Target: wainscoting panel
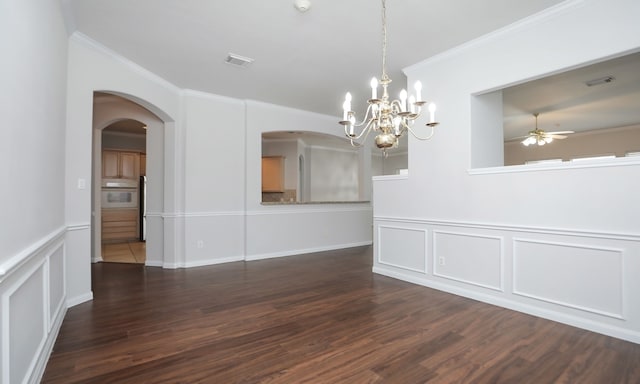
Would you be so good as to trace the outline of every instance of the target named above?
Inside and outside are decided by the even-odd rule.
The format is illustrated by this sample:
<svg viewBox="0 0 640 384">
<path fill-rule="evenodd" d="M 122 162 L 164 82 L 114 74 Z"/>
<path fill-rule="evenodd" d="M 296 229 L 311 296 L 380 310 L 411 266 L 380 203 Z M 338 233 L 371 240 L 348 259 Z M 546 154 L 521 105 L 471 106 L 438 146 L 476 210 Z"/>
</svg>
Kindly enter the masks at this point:
<svg viewBox="0 0 640 384">
<path fill-rule="evenodd" d="M 621 250 L 562 243 L 537 241 L 521 239 L 514 239 L 514 268 L 513 275 L 514 293 L 520 295 L 620 319 L 624 319 L 623 274 L 624 257 Z"/>
<path fill-rule="evenodd" d="M 11 288 L 4 298 L 3 311 L 8 310 L 9 354 L 9 383 L 21 383 L 36 363 L 36 358 L 44 342 L 47 325 L 47 319 L 43 310 L 46 306 L 44 284 L 44 263 L 40 263 L 28 276 L 24 281 L 20 281 Z"/>
<path fill-rule="evenodd" d="M 637 275 L 640 270 L 640 234 L 592 232 L 568 229 L 520 227 L 469 222 L 441 221 L 406 218 L 374 216 L 375 243 L 373 272 L 496 305 L 631 341 L 640 344 L 640 280 Z"/>
<path fill-rule="evenodd" d="M 427 273 L 427 231 L 422 229 L 415 229 L 380 225 L 378 228 L 378 262 L 381 264 L 416 272 Z"/>
<path fill-rule="evenodd" d="M 7 271 L 0 277 L 0 357 L 0 384 L 21 383 L 35 383 L 39 382 L 67 309 L 66 296 L 65 273 L 66 256 L 65 239 L 66 228 L 61 228 L 31 245 L 4 265 L 0 265 L 0 270 Z"/>
<path fill-rule="evenodd" d="M 60 311 L 64 310 L 65 304 L 64 258 L 64 249 L 62 245 L 53 252 L 49 258 L 49 274 L 48 278 L 49 282 L 49 295 L 50 309 L 49 313 L 50 319 L 50 324 L 52 324 Z"/>
<path fill-rule="evenodd" d="M 439 231 L 434 231 L 433 252 L 434 275 L 465 283 L 471 284 L 499 291 L 503 291 L 503 242 L 501 237 Z"/>
</svg>

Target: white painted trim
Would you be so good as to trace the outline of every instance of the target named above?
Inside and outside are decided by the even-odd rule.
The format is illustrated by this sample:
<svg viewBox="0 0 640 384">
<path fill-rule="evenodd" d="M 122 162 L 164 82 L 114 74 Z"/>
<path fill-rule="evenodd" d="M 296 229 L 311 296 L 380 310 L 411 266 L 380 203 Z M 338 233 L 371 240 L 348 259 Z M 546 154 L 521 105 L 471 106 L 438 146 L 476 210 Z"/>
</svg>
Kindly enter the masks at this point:
<svg viewBox="0 0 640 384">
<path fill-rule="evenodd" d="M 322 252 L 355 247 L 368 246 L 372 245 L 372 241 L 365 241 L 356 243 L 340 244 L 329 246 L 283 251 L 276 252 L 251 255 L 247 255 L 245 258 L 246 261 L 250 261 L 266 259 L 299 255 L 304 254 Z"/>
<path fill-rule="evenodd" d="M 433 261 L 433 275 L 436 276 L 484 288 L 500 292 L 504 292 L 504 265 L 505 261 L 504 250 L 504 236 L 492 236 L 475 234 L 471 234 L 459 232 L 452 232 L 448 231 L 434 230 L 433 233 L 432 249 Z M 437 272 L 437 264 L 438 256 L 436 252 L 437 234 L 446 234 L 458 236 L 473 237 L 490 239 L 499 241 L 500 245 L 500 252 L 499 257 L 500 259 L 499 286 L 493 286 L 467 280 Z"/>
<path fill-rule="evenodd" d="M 68 308 L 93 300 L 93 294 L 91 290 L 90 292 L 71 298 L 67 298 L 66 302 L 67 304 L 67 308 Z"/>
<path fill-rule="evenodd" d="M 372 177 L 372 181 L 387 181 L 402 180 L 406 180 L 410 177 L 408 173 L 407 174 L 397 175 L 386 175 L 374 176 Z"/>
<path fill-rule="evenodd" d="M 66 228 L 67 232 L 76 231 L 89 230 L 90 228 L 90 223 L 81 223 L 79 224 L 68 225 Z"/>
<path fill-rule="evenodd" d="M 238 216 L 244 216 L 244 212 L 242 211 L 221 211 L 219 212 L 185 212 L 183 216 L 183 217 L 187 218 L 192 217 L 205 217 Z"/>
<path fill-rule="evenodd" d="M 469 169 L 467 171 L 469 175 L 478 175 L 497 174 L 530 172 L 553 171 L 571 170 L 576 169 L 613 167 L 630 166 L 636 166 L 640 165 L 640 157 L 614 157 L 616 158 L 596 159 L 586 159 L 579 162 L 564 161 L 560 162 L 547 162 L 531 164 L 493 167 Z"/>
<path fill-rule="evenodd" d="M 184 89 L 180 91 L 182 96 L 196 97 L 201 98 L 207 99 L 215 101 L 220 101 L 226 103 L 233 103 L 245 106 L 245 101 L 243 100 L 226 96 L 215 94 L 205 92 L 191 89 Z"/>
<path fill-rule="evenodd" d="M 345 207 L 341 204 L 338 203 L 333 206 L 327 206 L 332 204 L 331 203 L 323 204 L 282 204 L 265 205 L 264 207 L 277 207 L 279 208 L 261 210 L 247 211 L 246 216 L 276 215 L 295 214 L 307 214 L 330 213 L 338 213 L 342 212 L 346 213 L 351 212 L 364 212 L 373 211 L 369 201 L 365 202 L 347 203 L 350 204 L 360 204 L 365 206 L 355 207 Z M 310 207 L 319 206 L 315 209 Z"/>
<path fill-rule="evenodd" d="M 0 265 L 0 284 L 15 271 L 47 247 L 51 245 L 65 234 L 66 227 L 61 227 L 50 233 L 13 256 L 1 264 Z"/>
<path fill-rule="evenodd" d="M 534 227 L 502 224 L 494 224 L 474 222 L 465 222 L 409 218 L 378 216 L 373 215 L 374 222 L 393 222 L 409 224 L 415 224 L 464 228 L 470 228 L 496 231 L 523 232 L 552 235 L 582 237 L 628 241 L 632 241 L 636 242 L 640 241 L 640 234 L 623 233 L 619 233 L 599 231 L 588 231 L 571 229 Z"/>
<path fill-rule="evenodd" d="M 189 262 L 185 262 L 183 267 L 186 268 L 198 267 L 205 266 L 214 265 L 233 262 L 244 261 L 244 256 L 233 256 L 229 257 L 213 259 L 201 260 Z"/>
<path fill-rule="evenodd" d="M 118 62 L 135 73 L 152 82 L 168 89 L 176 93 L 180 93 L 180 88 L 145 68 L 135 63 L 107 47 L 76 30 L 71 36 L 70 39 L 79 43 L 88 48 L 101 53 Z"/>
<path fill-rule="evenodd" d="M 2 363 L 3 383 L 10 383 L 10 336 L 9 331 L 11 327 L 10 320 L 10 301 L 11 297 L 26 281 L 30 279 L 39 271 L 42 275 L 40 282 L 43 287 L 42 298 L 43 302 L 42 315 L 43 327 L 42 331 L 43 335 L 36 348 L 36 352 L 29 364 L 26 371 L 29 376 L 38 362 L 36 357 L 40 355 L 47 339 L 49 335 L 47 330 L 48 321 L 47 290 L 45 278 L 46 272 L 45 268 L 47 257 L 42 255 L 42 259 L 38 261 L 24 272 L 21 276 L 3 291 L 1 299 L 2 301 L 1 305 L 3 318 L 2 319 Z M 42 247 L 34 252 L 32 256 L 41 255 Z"/>
<path fill-rule="evenodd" d="M 610 336 L 640 344 L 640 332 L 586 319 L 581 317 L 558 312 L 520 303 L 494 295 L 487 294 L 457 286 L 442 283 L 413 276 L 389 269 L 374 266 L 373 272 L 382 275 L 394 278 L 415 284 L 476 300 L 490 304 L 555 321 Z"/>
<path fill-rule="evenodd" d="M 559 14 L 569 11 L 585 2 L 585 0 L 567 0 L 545 9 L 508 25 L 466 42 L 439 54 L 432 56 L 429 58 L 404 68 L 403 71 L 407 76 L 415 69 L 455 56 L 469 49 L 489 43 L 497 39 L 503 38 L 523 29 L 538 25 L 547 19 L 555 17 Z"/>
<path fill-rule="evenodd" d="M 380 250 L 381 248 L 381 229 L 384 228 L 401 230 L 408 231 L 413 231 L 420 232 L 424 233 L 424 248 L 425 252 L 424 259 L 424 270 L 417 269 L 382 261 L 381 257 L 380 252 L 377 252 L 377 261 L 379 264 L 386 265 L 396 268 L 403 269 L 409 271 L 416 272 L 424 274 L 428 274 L 428 259 L 429 235 L 429 231 L 425 229 L 407 228 L 408 227 L 391 226 L 379 225 L 377 228 L 377 249 Z"/>
<path fill-rule="evenodd" d="M 161 261 L 146 261 L 145 263 L 145 267 L 163 267 L 163 262 Z"/>
<path fill-rule="evenodd" d="M 60 310 L 56 312 L 56 314 L 52 321 L 51 326 L 43 347 L 40 352 L 35 366 L 31 372 L 30 383 L 37 383 L 41 382 L 47 363 L 50 357 L 66 313 L 66 307 L 63 305 L 65 301 L 63 295 L 63 300 L 61 301 Z"/>
<path fill-rule="evenodd" d="M 626 302 L 626 297 L 624 288 L 625 284 L 624 274 L 625 254 L 624 249 L 589 246 L 582 244 L 548 241 L 544 241 L 514 237 L 512 240 L 513 251 L 512 252 L 512 280 L 513 294 L 553 304 L 609 317 L 619 320 L 625 320 Z M 621 262 L 619 274 L 621 279 L 621 284 L 619 293 L 622 304 L 621 313 L 614 313 L 603 311 L 593 308 L 587 307 L 545 297 L 539 296 L 516 290 L 517 282 L 516 268 L 518 261 L 518 254 L 516 251 L 516 245 L 518 242 L 574 248 L 613 252 L 620 254 Z"/>
<path fill-rule="evenodd" d="M 325 145 L 314 145 L 313 144 L 305 146 L 309 149 L 323 150 L 325 151 L 338 152 L 342 153 L 355 154 L 357 155 L 360 149 L 356 147 L 341 148 L 324 146 Z M 345 145 L 349 145 L 348 143 Z"/>
</svg>

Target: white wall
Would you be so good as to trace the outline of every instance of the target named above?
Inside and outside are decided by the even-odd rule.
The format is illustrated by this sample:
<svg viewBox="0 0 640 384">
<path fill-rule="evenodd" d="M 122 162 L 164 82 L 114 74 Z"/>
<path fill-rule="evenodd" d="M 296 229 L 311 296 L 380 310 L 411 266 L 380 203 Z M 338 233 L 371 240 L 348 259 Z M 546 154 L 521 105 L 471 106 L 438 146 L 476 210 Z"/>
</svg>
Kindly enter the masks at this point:
<svg viewBox="0 0 640 384">
<path fill-rule="evenodd" d="M 244 259 L 244 189 L 245 167 L 244 150 L 245 132 L 244 103 L 240 100 L 221 97 L 187 90 L 184 95 L 184 123 L 186 127 L 185 150 L 185 245 L 183 266 L 193 266 L 240 260 Z"/>
<path fill-rule="evenodd" d="M 501 141 L 484 143 L 476 129 L 488 129 L 487 135 L 499 138 L 485 123 L 491 117 L 476 113 L 480 106 L 473 104 L 474 96 L 559 71 L 640 49 L 640 3 L 634 0 L 578 0 L 563 3 L 550 10 L 407 69 L 408 84 L 420 79 L 430 99 L 438 101 L 440 122 L 434 139 L 427 142 L 409 141 L 409 176 L 374 180 L 375 271 L 410 281 L 634 341 L 640 343 L 640 282 L 635 276 L 640 267 L 640 207 L 637 200 L 640 183 L 638 162 L 622 162 L 603 167 L 560 167 L 548 169 L 496 168 L 470 169 L 493 164 L 494 160 L 486 145 L 501 147 Z M 392 200 L 397 204 L 383 204 Z"/>
<path fill-rule="evenodd" d="M 64 199 L 65 189 L 65 107 L 67 52 L 67 37 L 58 1 L 0 1 L 0 44 L 3 58 L 0 62 L 0 114 L 4 117 L 0 133 L 0 161 L 4 181 L 0 196 L 2 215 L 0 231 L 0 383 L 38 382 L 65 312 L 65 225 Z"/>
<path fill-rule="evenodd" d="M 342 134 L 333 117 L 247 100 L 246 105 L 246 247 L 246 260 L 282 256 L 362 245 L 371 243 L 371 203 L 327 204 L 261 205 L 261 148 L 263 132 L 294 130 L 304 125 L 306 131 L 317 132 L 337 136 Z M 308 154 L 304 159 L 308 163 Z"/>
<path fill-rule="evenodd" d="M 315 202 L 327 202 L 336 201 L 340 202 L 349 201 L 359 201 L 359 176 L 360 168 L 358 152 L 318 146 L 310 146 L 306 161 L 309 163 L 310 183 L 310 201 Z"/>
</svg>

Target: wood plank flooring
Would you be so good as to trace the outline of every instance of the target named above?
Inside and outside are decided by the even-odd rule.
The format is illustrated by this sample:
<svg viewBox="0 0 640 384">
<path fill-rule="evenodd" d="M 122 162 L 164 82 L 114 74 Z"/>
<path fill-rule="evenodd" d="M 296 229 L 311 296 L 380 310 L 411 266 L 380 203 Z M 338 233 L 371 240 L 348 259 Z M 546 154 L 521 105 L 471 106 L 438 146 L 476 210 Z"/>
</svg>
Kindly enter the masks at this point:
<svg viewBox="0 0 640 384">
<path fill-rule="evenodd" d="M 258 261 L 233 263 L 190 269 L 166 270 L 133 264 L 96 264 L 92 265 L 94 301 L 69 308 L 44 375 L 43 383 L 424 383 L 640 383 L 640 345 L 627 342 L 378 275 L 371 274 L 371 249 L 367 247 Z"/>
</svg>

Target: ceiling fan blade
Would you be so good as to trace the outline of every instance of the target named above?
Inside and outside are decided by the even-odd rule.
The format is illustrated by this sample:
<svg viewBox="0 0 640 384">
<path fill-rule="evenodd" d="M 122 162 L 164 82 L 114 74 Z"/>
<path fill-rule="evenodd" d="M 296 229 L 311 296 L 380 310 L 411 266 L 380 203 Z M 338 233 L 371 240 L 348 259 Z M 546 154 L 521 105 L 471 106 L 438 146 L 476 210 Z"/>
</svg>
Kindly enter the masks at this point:
<svg viewBox="0 0 640 384">
<path fill-rule="evenodd" d="M 556 134 L 564 135 L 565 134 L 569 134 L 576 133 L 573 131 L 555 131 L 551 132 L 547 132 L 547 134 L 551 135 Z"/>
<path fill-rule="evenodd" d="M 548 134 L 547 133 L 546 137 L 550 137 L 554 139 L 565 139 L 568 137 L 564 135 Z"/>
</svg>

